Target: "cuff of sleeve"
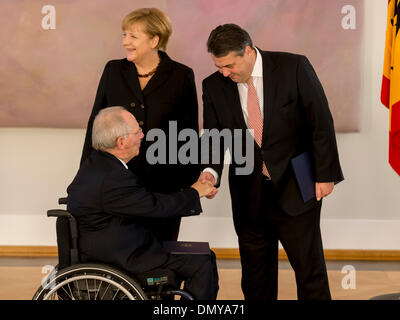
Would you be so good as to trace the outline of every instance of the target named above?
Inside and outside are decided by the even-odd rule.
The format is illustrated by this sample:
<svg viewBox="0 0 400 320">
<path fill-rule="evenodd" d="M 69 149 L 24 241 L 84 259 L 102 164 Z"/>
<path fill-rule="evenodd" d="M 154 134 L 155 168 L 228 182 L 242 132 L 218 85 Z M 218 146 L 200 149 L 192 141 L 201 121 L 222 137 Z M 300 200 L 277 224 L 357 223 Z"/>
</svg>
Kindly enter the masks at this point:
<svg viewBox="0 0 400 320">
<path fill-rule="evenodd" d="M 202 209 L 199 194 L 196 189 L 190 187 L 186 190 L 184 191 L 188 193 L 193 200 L 191 203 L 193 203 L 193 205 L 189 211 L 188 210 L 188 215 L 197 215 L 201 213 L 202 211 Z"/>
</svg>

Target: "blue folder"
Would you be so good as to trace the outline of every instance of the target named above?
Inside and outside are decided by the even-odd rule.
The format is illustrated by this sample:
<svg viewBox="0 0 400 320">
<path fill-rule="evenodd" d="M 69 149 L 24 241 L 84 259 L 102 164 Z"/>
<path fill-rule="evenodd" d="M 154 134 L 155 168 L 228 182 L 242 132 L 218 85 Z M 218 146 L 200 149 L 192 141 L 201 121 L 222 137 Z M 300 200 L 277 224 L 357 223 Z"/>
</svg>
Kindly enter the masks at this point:
<svg viewBox="0 0 400 320">
<path fill-rule="evenodd" d="M 291 160 L 293 168 L 299 188 L 304 202 L 308 201 L 315 197 L 315 178 L 313 161 L 312 157 L 311 152 L 307 151 L 295 157 Z"/>
<path fill-rule="evenodd" d="M 310 151 L 306 151 L 293 158 L 291 161 L 299 188 L 304 202 L 306 202 L 314 198 L 315 198 L 315 184 L 316 178 L 315 180 L 314 165 L 312 155 Z M 343 174 L 342 178 L 338 181 L 333 182 L 336 184 L 343 180 Z"/>
</svg>

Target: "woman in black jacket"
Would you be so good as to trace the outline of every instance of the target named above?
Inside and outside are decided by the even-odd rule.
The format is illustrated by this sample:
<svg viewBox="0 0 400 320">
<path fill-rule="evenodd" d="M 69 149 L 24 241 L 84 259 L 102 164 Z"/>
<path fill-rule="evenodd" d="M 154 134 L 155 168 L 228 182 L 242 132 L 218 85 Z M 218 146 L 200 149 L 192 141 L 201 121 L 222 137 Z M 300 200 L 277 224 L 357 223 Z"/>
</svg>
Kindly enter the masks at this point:
<svg viewBox="0 0 400 320">
<path fill-rule="evenodd" d="M 88 123 L 81 161 L 81 165 L 88 158 L 92 150 L 92 143 L 91 138 L 93 121 L 99 110 L 112 106 L 123 106 L 135 116 L 145 135 L 151 129 L 161 129 L 166 135 L 166 147 L 167 153 L 166 164 L 150 164 L 146 158 L 147 150 L 153 141 L 143 141 L 140 151 L 140 155 L 128 163 L 129 168 L 139 177 L 140 183 L 150 192 L 168 193 L 189 187 L 196 181 L 200 173 L 199 166 L 195 164 L 181 165 L 176 150 L 173 155 L 168 153 L 170 137 L 174 139 L 178 149 L 184 142 L 177 142 L 174 131 L 169 132 L 169 127 L 176 127 L 178 134 L 180 130 L 188 128 L 194 130 L 198 133 L 198 105 L 193 70 L 183 64 L 173 61 L 164 51 L 172 31 L 171 23 L 168 17 L 160 9 L 150 8 L 136 9 L 126 16 L 122 22 L 123 38 L 122 43 L 126 51 L 126 59 L 108 61 L 106 65 L 99 84 L 92 112 Z M 158 223 L 148 222 L 156 237 L 160 240 L 176 240 L 179 232 L 180 219 L 168 219 Z M 177 158 L 177 164 L 171 159 Z"/>
</svg>

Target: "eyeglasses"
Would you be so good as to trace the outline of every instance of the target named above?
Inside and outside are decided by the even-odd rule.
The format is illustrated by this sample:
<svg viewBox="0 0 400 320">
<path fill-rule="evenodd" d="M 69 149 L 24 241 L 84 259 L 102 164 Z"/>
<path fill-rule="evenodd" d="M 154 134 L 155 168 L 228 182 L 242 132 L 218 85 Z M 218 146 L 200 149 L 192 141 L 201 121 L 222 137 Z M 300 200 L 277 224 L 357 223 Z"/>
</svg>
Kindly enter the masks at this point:
<svg viewBox="0 0 400 320">
<path fill-rule="evenodd" d="M 127 136 L 131 134 L 135 135 L 136 136 L 140 135 L 143 131 L 142 128 L 139 127 L 138 131 L 134 132 L 129 132 L 125 135 Z"/>
</svg>

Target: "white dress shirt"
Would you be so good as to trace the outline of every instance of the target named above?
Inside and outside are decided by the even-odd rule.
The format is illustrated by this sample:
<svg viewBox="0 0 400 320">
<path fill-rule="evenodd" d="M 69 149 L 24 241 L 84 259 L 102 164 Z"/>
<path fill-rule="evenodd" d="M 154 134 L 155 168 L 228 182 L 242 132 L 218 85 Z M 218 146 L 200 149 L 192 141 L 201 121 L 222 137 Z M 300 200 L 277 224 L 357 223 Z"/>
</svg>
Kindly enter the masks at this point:
<svg viewBox="0 0 400 320">
<path fill-rule="evenodd" d="M 264 99 L 263 90 L 263 67 L 261 54 L 257 48 L 255 48 L 256 54 L 256 59 L 251 76 L 253 77 L 253 82 L 256 90 L 260 108 L 261 115 L 262 119 L 264 117 L 263 108 Z M 247 103 L 248 87 L 247 83 L 237 83 L 242 111 L 246 125 L 248 126 L 248 112 Z M 211 173 L 214 177 L 216 182 L 218 181 L 218 175 L 216 171 L 211 168 L 207 168 L 202 171 Z M 252 134 L 254 132 L 250 131 Z"/>
<path fill-rule="evenodd" d="M 257 94 L 258 99 L 259 101 L 261 116 L 263 119 L 263 103 L 264 99 L 263 92 L 263 70 L 262 59 L 260 54 L 257 48 L 255 48 L 257 54 L 256 59 L 253 70 L 251 76 L 253 77 L 253 81 Z M 247 105 L 248 87 L 247 83 L 237 83 L 243 115 L 247 126 L 248 126 L 248 110 Z"/>
</svg>

